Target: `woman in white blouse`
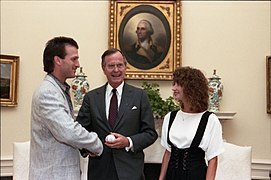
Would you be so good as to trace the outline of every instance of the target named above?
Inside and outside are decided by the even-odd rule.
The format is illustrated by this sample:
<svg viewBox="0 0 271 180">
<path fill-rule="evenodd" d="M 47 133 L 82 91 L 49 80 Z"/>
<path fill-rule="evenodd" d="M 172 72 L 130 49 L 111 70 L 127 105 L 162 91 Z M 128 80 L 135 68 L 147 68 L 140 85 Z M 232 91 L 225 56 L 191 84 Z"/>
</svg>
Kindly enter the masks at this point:
<svg viewBox="0 0 271 180">
<path fill-rule="evenodd" d="M 189 67 L 182 67 L 175 70 L 173 74 L 173 97 L 180 105 L 180 111 L 170 112 L 165 116 L 162 129 L 161 144 L 165 148 L 159 180 L 214 180 L 216 172 L 218 160 L 218 155 L 224 151 L 221 125 L 216 115 L 207 111 L 209 98 L 208 93 L 208 81 L 202 72 L 197 69 Z"/>
</svg>

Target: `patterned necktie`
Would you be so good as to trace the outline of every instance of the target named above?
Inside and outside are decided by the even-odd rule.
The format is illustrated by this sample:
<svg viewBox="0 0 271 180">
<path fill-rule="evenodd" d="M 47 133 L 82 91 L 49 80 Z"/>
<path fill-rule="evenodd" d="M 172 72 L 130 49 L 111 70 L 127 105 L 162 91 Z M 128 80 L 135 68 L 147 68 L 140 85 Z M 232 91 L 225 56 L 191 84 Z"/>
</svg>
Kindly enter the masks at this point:
<svg viewBox="0 0 271 180">
<path fill-rule="evenodd" d="M 109 114 L 109 119 L 108 117 L 109 124 L 111 127 L 112 128 L 113 128 L 117 117 L 118 109 L 118 102 L 116 93 L 116 89 L 112 89 L 112 92 L 113 94 L 110 101 Z"/>
</svg>

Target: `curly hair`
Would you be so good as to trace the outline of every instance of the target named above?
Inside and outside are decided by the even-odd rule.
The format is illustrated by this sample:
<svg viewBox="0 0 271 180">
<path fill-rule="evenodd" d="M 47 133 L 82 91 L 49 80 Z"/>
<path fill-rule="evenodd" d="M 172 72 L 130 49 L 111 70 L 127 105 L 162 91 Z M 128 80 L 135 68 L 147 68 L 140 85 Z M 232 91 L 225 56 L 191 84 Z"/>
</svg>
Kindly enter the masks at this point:
<svg viewBox="0 0 271 180">
<path fill-rule="evenodd" d="M 192 111 L 195 112 L 202 112 L 208 109 L 209 96 L 208 91 L 208 81 L 207 79 L 201 71 L 197 69 L 189 67 L 183 67 L 176 69 L 173 73 L 173 84 L 177 83 L 177 85 L 180 85 L 183 89 L 183 93 L 186 97 L 187 101 L 191 104 Z M 183 104 L 184 103 L 180 102 L 182 108 L 183 108 Z"/>
</svg>

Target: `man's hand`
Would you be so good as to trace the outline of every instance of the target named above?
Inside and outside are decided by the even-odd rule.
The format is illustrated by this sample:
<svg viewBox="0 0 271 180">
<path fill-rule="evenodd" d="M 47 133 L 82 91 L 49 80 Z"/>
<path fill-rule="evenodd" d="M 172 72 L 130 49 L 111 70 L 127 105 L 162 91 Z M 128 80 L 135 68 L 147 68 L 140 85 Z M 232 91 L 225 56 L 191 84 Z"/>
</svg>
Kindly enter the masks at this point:
<svg viewBox="0 0 271 180">
<path fill-rule="evenodd" d="M 85 158 L 89 155 L 89 156 L 94 157 L 98 156 L 98 154 L 96 154 L 87 150 L 88 149 L 82 148 L 84 149 L 80 150 L 81 155 Z"/>
<path fill-rule="evenodd" d="M 105 141 L 105 145 L 106 145 L 111 148 L 115 148 L 119 149 L 127 147 L 129 147 L 129 142 L 128 138 L 120 134 L 116 133 L 110 133 L 116 137 L 116 139 L 115 140 L 108 142 L 110 141 Z"/>
<path fill-rule="evenodd" d="M 97 154 L 90 152 L 87 154 L 91 157 L 94 157 L 99 156 Z"/>
</svg>

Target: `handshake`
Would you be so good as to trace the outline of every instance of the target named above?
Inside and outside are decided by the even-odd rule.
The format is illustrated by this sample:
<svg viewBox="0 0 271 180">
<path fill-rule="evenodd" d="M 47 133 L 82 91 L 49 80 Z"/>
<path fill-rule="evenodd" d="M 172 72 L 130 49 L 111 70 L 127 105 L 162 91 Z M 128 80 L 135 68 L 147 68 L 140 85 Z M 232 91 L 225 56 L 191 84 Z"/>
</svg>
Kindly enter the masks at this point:
<svg viewBox="0 0 271 180">
<path fill-rule="evenodd" d="M 91 152 L 88 150 L 84 148 L 80 150 L 80 153 L 82 157 L 86 158 L 87 156 L 94 157 L 98 156 L 98 155 L 92 152 Z M 112 134 L 110 134 L 106 136 L 105 141 L 108 142 L 112 142 L 117 138 Z"/>
<path fill-rule="evenodd" d="M 92 152 L 91 152 L 88 150 L 84 148 L 80 150 L 80 152 L 81 156 L 85 158 L 89 155 L 89 156 L 94 157 L 98 156 L 98 155 Z"/>
</svg>

